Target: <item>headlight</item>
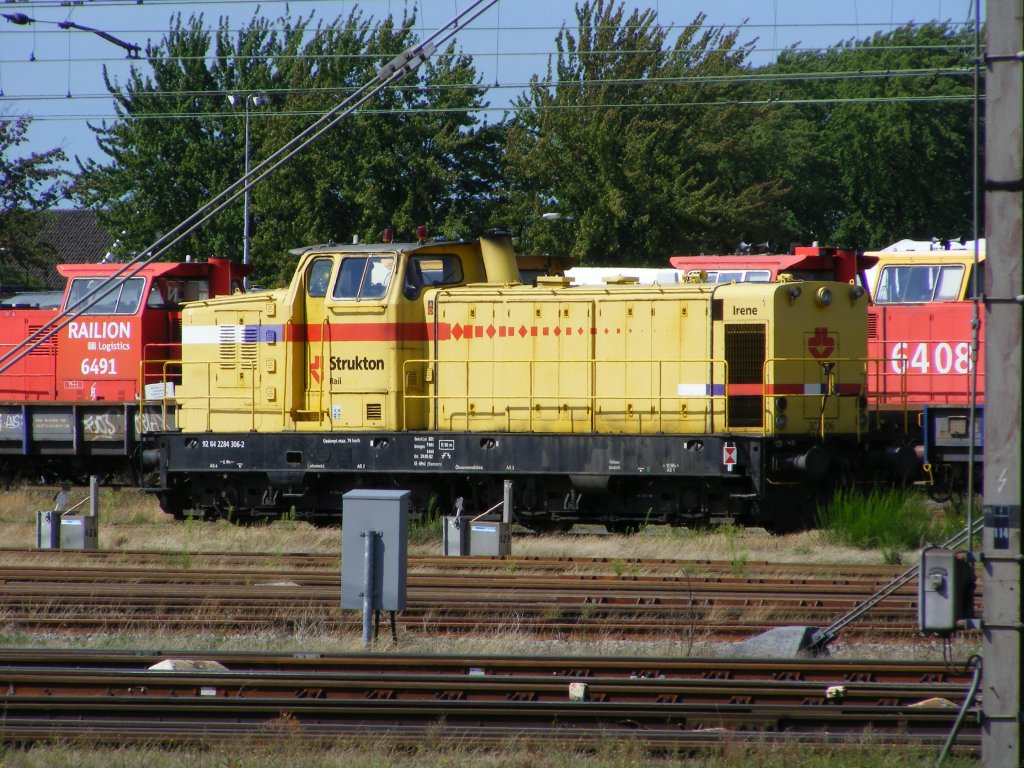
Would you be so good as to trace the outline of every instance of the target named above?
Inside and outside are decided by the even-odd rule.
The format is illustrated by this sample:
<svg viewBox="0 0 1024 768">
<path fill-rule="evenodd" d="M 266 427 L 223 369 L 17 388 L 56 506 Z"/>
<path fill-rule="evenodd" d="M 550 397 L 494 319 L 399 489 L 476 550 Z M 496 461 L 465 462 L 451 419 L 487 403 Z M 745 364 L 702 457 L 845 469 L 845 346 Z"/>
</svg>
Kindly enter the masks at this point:
<svg viewBox="0 0 1024 768">
<path fill-rule="evenodd" d="M 788 423 L 788 419 L 786 415 L 781 413 L 776 415 L 775 420 L 775 426 L 777 430 L 784 430 Z"/>
<path fill-rule="evenodd" d="M 826 287 L 822 287 L 818 289 L 815 298 L 817 303 L 821 306 L 827 306 L 831 304 L 832 300 L 832 293 L 830 289 Z"/>
</svg>

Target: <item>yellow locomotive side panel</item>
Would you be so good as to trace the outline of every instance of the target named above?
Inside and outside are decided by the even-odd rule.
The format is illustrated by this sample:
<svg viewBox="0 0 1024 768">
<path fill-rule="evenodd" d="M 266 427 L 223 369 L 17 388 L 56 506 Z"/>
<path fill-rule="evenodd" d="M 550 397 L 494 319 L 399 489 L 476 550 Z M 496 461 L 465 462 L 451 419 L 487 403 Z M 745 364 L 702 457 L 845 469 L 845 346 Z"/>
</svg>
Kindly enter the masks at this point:
<svg viewBox="0 0 1024 768">
<path fill-rule="evenodd" d="M 437 429 L 449 430 L 577 433 L 586 432 L 647 434 L 666 433 L 701 433 L 713 430 L 716 411 L 721 430 L 724 426 L 724 362 L 712 359 L 710 344 L 710 289 L 690 286 L 657 290 L 644 287 L 498 289 L 472 286 L 437 296 L 437 358 L 434 364 L 435 378 L 429 391 L 437 418 Z M 716 388 L 709 378 L 714 375 L 721 382 Z"/>
<path fill-rule="evenodd" d="M 189 304 L 183 314 L 182 355 L 182 381 L 177 394 L 179 405 L 179 423 L 184 431 L 215 431 L 280 429 L 288 392 L 287 346 L 284 336 L 284 327 L 278 316 L 278 297 L 272 294 L 227 297 Z"/>
<path fill-rule="evenodd" d="M 589 299 L 543 289 L 470 287 L 455 294 L 441 293 L 437 295 L 438 333 L 434 388 L 438 428 L 455 430 L 565 432 L 589 431 L 591 406 L 590 372 L 592 364 L 590 337 L 592 307 Z"/>
<path fill-rule="evenodd" d="M 596 429 L 601 432 L 619 433 L 702 432 L 709 431 L 714 400 L 706 383 L 712 366 L 708 346 L 706 295 L 693 288 L 668 288 L 652 293 L 655 289 L 609 288 L 598 309 L 598 322 L 595 328 Z"/>
</svg>

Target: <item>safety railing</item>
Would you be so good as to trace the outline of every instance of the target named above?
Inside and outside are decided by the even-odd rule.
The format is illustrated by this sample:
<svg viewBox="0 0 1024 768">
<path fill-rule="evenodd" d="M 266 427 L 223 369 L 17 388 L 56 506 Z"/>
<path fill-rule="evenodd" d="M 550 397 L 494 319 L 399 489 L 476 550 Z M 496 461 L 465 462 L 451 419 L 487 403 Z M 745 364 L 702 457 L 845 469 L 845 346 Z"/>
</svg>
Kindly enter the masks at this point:
<svg viewBox="0 0 1024 768">
<path fill-rule="evenodd" d="M 643 433 L 677 431 L 684 421 L 698 422 L 693 431 L 714 432 L 717 419 L 728 424 L 728 412 L 724 386 L 717 393 L 711 381 L 726 381 L 728 368 L 724 360 L 712 358 L 665 359 L 650 361 L 631 359 L 589 359 L 544 361 L 528 358 L 510 358 L 491 362 L 494 368 L 527 370 L 531 384 L 542 377 L 545 366 L 586 366 L 587 380 L 586 390 L 563 391 L 555 394 L 531 391 L 526 394 L 489 394 L 473 390 L 471 379 L 479 376 L 481 360 L 467 359 L 406 359 L 403 368 L 403 380 L 408 381 L 410 372 L 415 371 L 419 381 L 444 378 L 445 392 L 403 393 L 403 429 L 408 428 L 409 414 L 417 405 L 426 406 L 429 424 L 436 423 L 430 412 L 442 403 L 462 403 L 462 412 L 451 414 L 445 429 L 456 429 L 455 421 L 465 419 L 467 429 L 471 419 L 484 418 L 483 411 L 477 412 L 477 403 L 491 402 L 491 409 L 485 417 L 494 417 L 494 405 L 504 403 L 505 430 L 542 431 L 558 419 L 592 432 L 600 421 L 636 427 L 629 432 Z M 625 391 L 642 366 L 652 382 L 658 384 L 651 391 L 640 394 Z M 700 381 L 680 382 L 684 365 L 702 369 Z M 665 386 L 675 386 L 675 393 L 663 392 Z M 708 375 L 710 371 L 721 371 L 720 375 Z M 613 389 L 620 380 L 619 392 Z"/>
<path fill-rule="evenodd" d="M 834 419 L 848 418 L 852 424 L 850 430 L 839 430 L 844 434 L 852 432 L 859 441 L 865 427 L 860 416 L 866 409 L 866 375 L 868 360 L 862 357 L 831 357 L 824 359 L 809 357 L 770 357 L 765 360 L 762 370 L 763 424 L 762 435 L 783 433 L 787 430 L 776 421 L 789 408 L 779 409 L 780 399 L 819 403 L 817 432 L 820 439 L 826 439 L 828 418 L 826 412 L 830 398 L 836 398 L 840 409 L 844 398 L 854 400 L 853 413 L 838 413 Z M 820 373 L 817 382 L 812 381 L 808 371 L 817 369 Z M 803 391 L 793 391 L 796 386 L 804 387 Z M 804 408 L 804 420 L 809 409 Z"/>
<path fill-rule="evenodd" d="M 148 383 L 162 385 L 162 394 L 157 397 L 147 397 L 144 386 L 140 391 L 140 406 L 159 406 L 161 416 L 166 424 L 171 409 L 177 409 L 180 404 L 174 382 L 186 379 L 185 370 L 189 371 L 189 378 L 195 380 L 197 367 L 207 383 L 207 392 L 203 395 L 196 394 L 196 387 L 190 387 L 188 393 L 188 412 L 193 419 L 198 412 L 204 414 L 205 422 L 202 428 L 206 430 L 212 429 L 214 416 L 229 414 L 237 420 L 237 431 L 256 430 L 258 416 L 265 414 L 283 417 L 285 408 L 281 400 L 276 408 L 268 408 L 265 400 L 258 408 L 260 389 L 257 361 L 237 361 L 231 365 L 232 372 L 241 372 L 247 381 L 244 385 L 229 387 L 217 384 L 213 369 L 221 365 L 219 360 L 184 362 L 180 360 L 141 360 L 140 365 L 140 382 L 144 375 L 152 378 L 153 374 L 143 374 L 148 369 L 158 365 L 161 372 L 158 380 Z M 198 429 L 198 425 L 190 424 L 190 430 Z"/>
</svg>

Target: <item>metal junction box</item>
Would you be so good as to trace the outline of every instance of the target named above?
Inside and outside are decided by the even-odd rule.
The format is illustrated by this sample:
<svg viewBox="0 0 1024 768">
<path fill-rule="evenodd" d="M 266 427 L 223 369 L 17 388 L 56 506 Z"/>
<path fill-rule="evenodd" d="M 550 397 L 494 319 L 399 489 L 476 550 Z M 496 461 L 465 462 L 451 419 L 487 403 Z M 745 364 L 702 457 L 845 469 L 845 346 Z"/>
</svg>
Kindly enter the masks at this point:
<svg viewBox="0 0 1024 768">
<path fill-rule="evenodd" d="M 64 514 L 60 520 L 60 549 L 96 550 L 98 545 L 98 517 Z"/>
<path fill-rule="evenodd" d="M 963 628 L 962 622 L 973 617 L 974 577 L 972 565 L 967 561 L 967 552 L 950 550 L 939 547 L 927 547 L 921 553 L 918 596 L 919 628 L 923 634 L 950 635 L 959 628 Z"/>
<path fill-rule="evenodd" d="M 366 566 L 366 533 L 375 531 L 373 547 L 373 610 L 397 611 L 405 609 L 407 604 L 407 544 L 410 492 L 406 490 L 354 490 L 343 495 L 342 554 L 342 609 L 362 609 Z"/>
<path fill-rule="evenodd" d="M 42 549 L 56 549 L 60 547 L 61 527 L 61 519 L 62 513 L 58 511 L 37 511 L 37 548 Z"/>
<path fill-rule="evenodd" d="M 467 528 L 469 521 L 468 517 L 445 516 L 443 520 L 443 552 L 445 556 L 464 556 L 469 554 L 469 537 Z"/>
<path fill-rule="evenodd" d="M 510 523 L 498 522 L 474 521 L 469 524 L 469 534 L 470 556 L 492 556 L 505 557 L 510 555 L 511 549 L 511 527 Z"/>
</svg>

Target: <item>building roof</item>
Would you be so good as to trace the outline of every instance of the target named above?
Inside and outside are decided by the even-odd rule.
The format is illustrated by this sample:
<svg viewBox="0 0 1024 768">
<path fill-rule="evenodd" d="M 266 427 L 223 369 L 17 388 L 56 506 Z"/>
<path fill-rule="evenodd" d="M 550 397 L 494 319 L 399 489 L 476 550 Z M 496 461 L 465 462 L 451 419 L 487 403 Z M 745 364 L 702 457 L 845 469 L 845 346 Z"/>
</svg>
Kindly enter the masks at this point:
<svg viewBox="0 0 1024 768">
<path fill-rule="evenodd" d="M 55 270 L 56 264 L 100 262 L 113 245 L 115 238 L 100 227 L 95 211 L 88 209 L 60 209 L 51 211 L 46 214 L 47 221 L 39 235 L 39 241 L 49 244 L 54 250 L 53 262 L 46 269 L 30 266 L 26 268 L 27 276 L 43 279 L 46 288 L 63 289 L 66 279 Z"/>
</svg>

